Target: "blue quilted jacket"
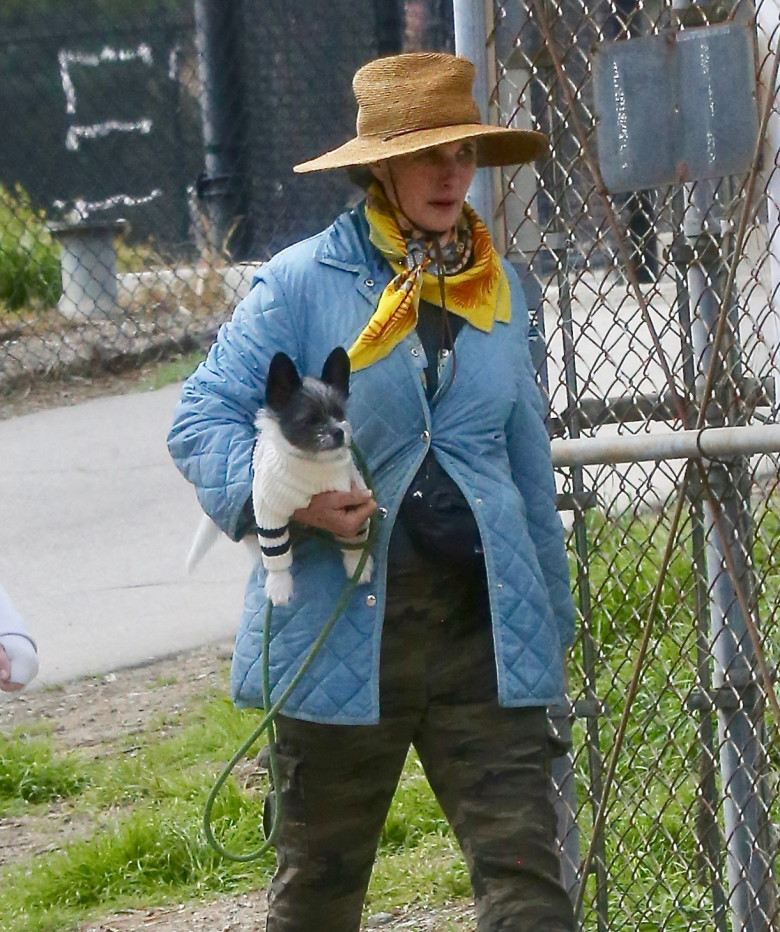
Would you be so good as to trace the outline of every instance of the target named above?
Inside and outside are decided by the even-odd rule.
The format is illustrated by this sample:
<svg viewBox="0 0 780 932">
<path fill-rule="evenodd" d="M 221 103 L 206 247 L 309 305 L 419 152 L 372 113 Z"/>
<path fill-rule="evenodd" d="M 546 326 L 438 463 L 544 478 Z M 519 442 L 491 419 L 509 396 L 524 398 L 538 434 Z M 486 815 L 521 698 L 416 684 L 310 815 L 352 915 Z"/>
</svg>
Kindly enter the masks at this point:
<svg viewBox="0 0 780 932">
<path fill-rule="evenodd" d="M 511 323 L 496 323 L 489 334 L 465 325 L 456 338 L 457 377 L 438 404 L 428 405 L 421 378 L 427 359 L 414 332 L 381 361 L 352 375 L 348 412 L 356 442 L 368 463 L 381 516 L 372 582 L 358 587 L 317 657 L 283 708 L 286 715 L 324 723 L 369 724 L 379 720 L 378 682 L 388 540 L 404 493 L 429 449 L 459 485 L 476 516 L 483 541 L 492 614 L 500 703 L 509 706 L 547 705 L 563 699 L 563 650 L 573 641 L 575 613 L 541 400 L 532 372 L 528 342 L 528 315 L 518 278 L 507 263 L 513 298 Z M 367 322 L 392 271 L 371 243 L 361 207 L 342 215 L 323 233 L 284 250 L 261 268 L 251 290 L 221 331 L 207 358 L 185 385 L 168 440 L 170 452 L 185 477 L 194 484 L 202 507 L 230 537 L 240 537 L 244 507 L 251 495 L 254 418 L 264 399 L 264 380 L 273 353 L 284 350 L 305 374 L 319 374 L 328 352 L 336 345 L 349 347 Z M 338 549 L 320 538 L 297 544 L 293 559 L 294 595 L 288 606 L 273 609 L 270 666 L 273 699 L 278 697 L 298 670 L 342 590 L 346 578 Z M 234 701 L 241 706 L 261 706 L 262 644 L 265 604 L 262 567 L 248 580 L 244 610 L 235 646 L 231 682 Z"/>
</svg>

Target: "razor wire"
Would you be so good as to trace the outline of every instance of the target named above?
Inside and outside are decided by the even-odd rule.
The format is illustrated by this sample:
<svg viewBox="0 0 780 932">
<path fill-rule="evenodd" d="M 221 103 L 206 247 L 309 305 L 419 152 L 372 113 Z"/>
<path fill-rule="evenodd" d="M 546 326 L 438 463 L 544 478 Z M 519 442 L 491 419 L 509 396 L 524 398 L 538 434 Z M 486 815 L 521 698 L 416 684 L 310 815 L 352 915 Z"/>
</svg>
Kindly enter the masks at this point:
<svg viewBox="0 0 780 932">
<path fill-rule="evenodd" d="M 755 437 L 777 421 L 780 359 L 780 112 L 776 101 L 780 11 L 776 0 L 701 5 L 657 0 L 486 0 L 468 5 L 473 16 L 484 14 L 491 118 L 504 124 L 539 129 L 550 138 L 549 156 L 531 166 L 502 168 L 490 177 L 496 240 L 522 277 L 531 313 L 534 360 L 548 402 L 553 451 L 600 448 L 556 467 L 581 632 L 569 658 L 569 699 L 552 720 L 571 748 L 554 766 L 562 862 L 582 929 L 603 931 L 619 923 L 646 930 L 771 930 L 778 925 L 775 867 L 778 801 L 775 680 L 780 576 L 780 457 Z M 206 346 L 250 283 L 258 262 L 318 228 L 360 196 L 344 179 L 295 178 L 289 166 L 344 140 L 355 126 L 349 81 L 356 67 L 375 55 L 416 46 L 449 47 L 443 32 L 411 33 L 423 3 L 334 3 L 322 28 L 309 29 L 310 9 L 304 0 L 232 3 L 187 0 L 144 22 L 49 22 L 7 26 L 0 40 L 0 100 L 19 128 L 0 153 L 0 394 L 45 378 L 88 375 Z M 603 183 L 594 70 L 600 54 L 645 49 L 640 40 L 737 24 L 751 30 L 763 144 L 742 174 L 717 175 L 610 193 Z M 653 451 L 688 427 L 698 454 L 622 454 L 629 444 Z M 666 135 L 647 143 L 637 162 L 656 165 L 680 142 Z M 648 98 L 648 121 L 666 103 L 668 74 L 654 72 L 659 87 Z M 744 439 L 715 453 L 707 440 L 724 431 Z M 427 4 L 444 23 L 443 3 Z"/>
</svg>

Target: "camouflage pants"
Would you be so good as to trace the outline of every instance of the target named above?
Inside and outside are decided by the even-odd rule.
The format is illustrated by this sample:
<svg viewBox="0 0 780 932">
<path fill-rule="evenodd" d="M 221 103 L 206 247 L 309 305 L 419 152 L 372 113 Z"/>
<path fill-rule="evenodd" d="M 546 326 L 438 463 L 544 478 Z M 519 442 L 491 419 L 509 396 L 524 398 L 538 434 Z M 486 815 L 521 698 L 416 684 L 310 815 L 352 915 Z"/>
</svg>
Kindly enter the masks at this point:
<svg viewBox="0 0 780 932">
<path fill-rule="evenodd" d="M 367 726 L 320 725 L 280 716 L 277 729 L 283 819 L 277 843 L 277 871 L 270 887 L 267 932 L 357 932 L 378 840 L 410 746 L 414 745 L 431 786 L 458 839 L 469 870 L 476 901 L 479 932 L 571 932 L 574 927 L 571 904 L 559 881 L 559 864 L 554 842 L 555 816 L 549 797 L 549 761 L 553 749 L 544 708 L 505 709 L 498 706 L 491 631 L 482 580 L 427 570 L 389 580 L 394 595 L 387 612 L 382 644 L 379 724 Z"/>
</svg>

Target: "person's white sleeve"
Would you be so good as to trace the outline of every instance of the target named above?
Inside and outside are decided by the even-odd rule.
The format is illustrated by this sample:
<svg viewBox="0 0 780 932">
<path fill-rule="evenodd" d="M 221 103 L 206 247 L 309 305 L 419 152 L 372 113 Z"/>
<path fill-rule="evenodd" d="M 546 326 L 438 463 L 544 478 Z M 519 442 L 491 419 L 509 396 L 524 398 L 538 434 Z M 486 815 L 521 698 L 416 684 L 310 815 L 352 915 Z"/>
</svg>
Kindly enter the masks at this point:
<svg viewBox="0 0 780 932">
<path fill-rule="evenodd" d="M 26 685 L 37 675 L 39 667 L 36 644 L 5 590 L 0 585 L 0 644 L 7 654 L 11 667 L 10 682 Z"/>
</svg>

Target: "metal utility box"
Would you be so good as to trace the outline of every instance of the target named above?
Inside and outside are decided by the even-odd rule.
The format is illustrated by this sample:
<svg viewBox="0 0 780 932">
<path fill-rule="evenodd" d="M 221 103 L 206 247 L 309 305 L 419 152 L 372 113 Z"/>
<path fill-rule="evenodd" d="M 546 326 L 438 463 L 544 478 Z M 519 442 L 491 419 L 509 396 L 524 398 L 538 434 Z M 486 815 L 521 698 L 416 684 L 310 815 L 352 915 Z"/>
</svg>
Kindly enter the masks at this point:
<svg viewBox="0 0 780 932">
<path fill-rule="evenodd" d="M 753 158 L 759 130 L 753 31 L 750 24 L 736 22 L 681 30 L 672 30 L 653 36 L 598 44 L 593 52 L 594 103 L 597 120 L 597 147 L 602 176 L 608 190 L 614 193 L 660 187 L 681 182 L 737 174 L 747 170 Z"/>
</svg>

